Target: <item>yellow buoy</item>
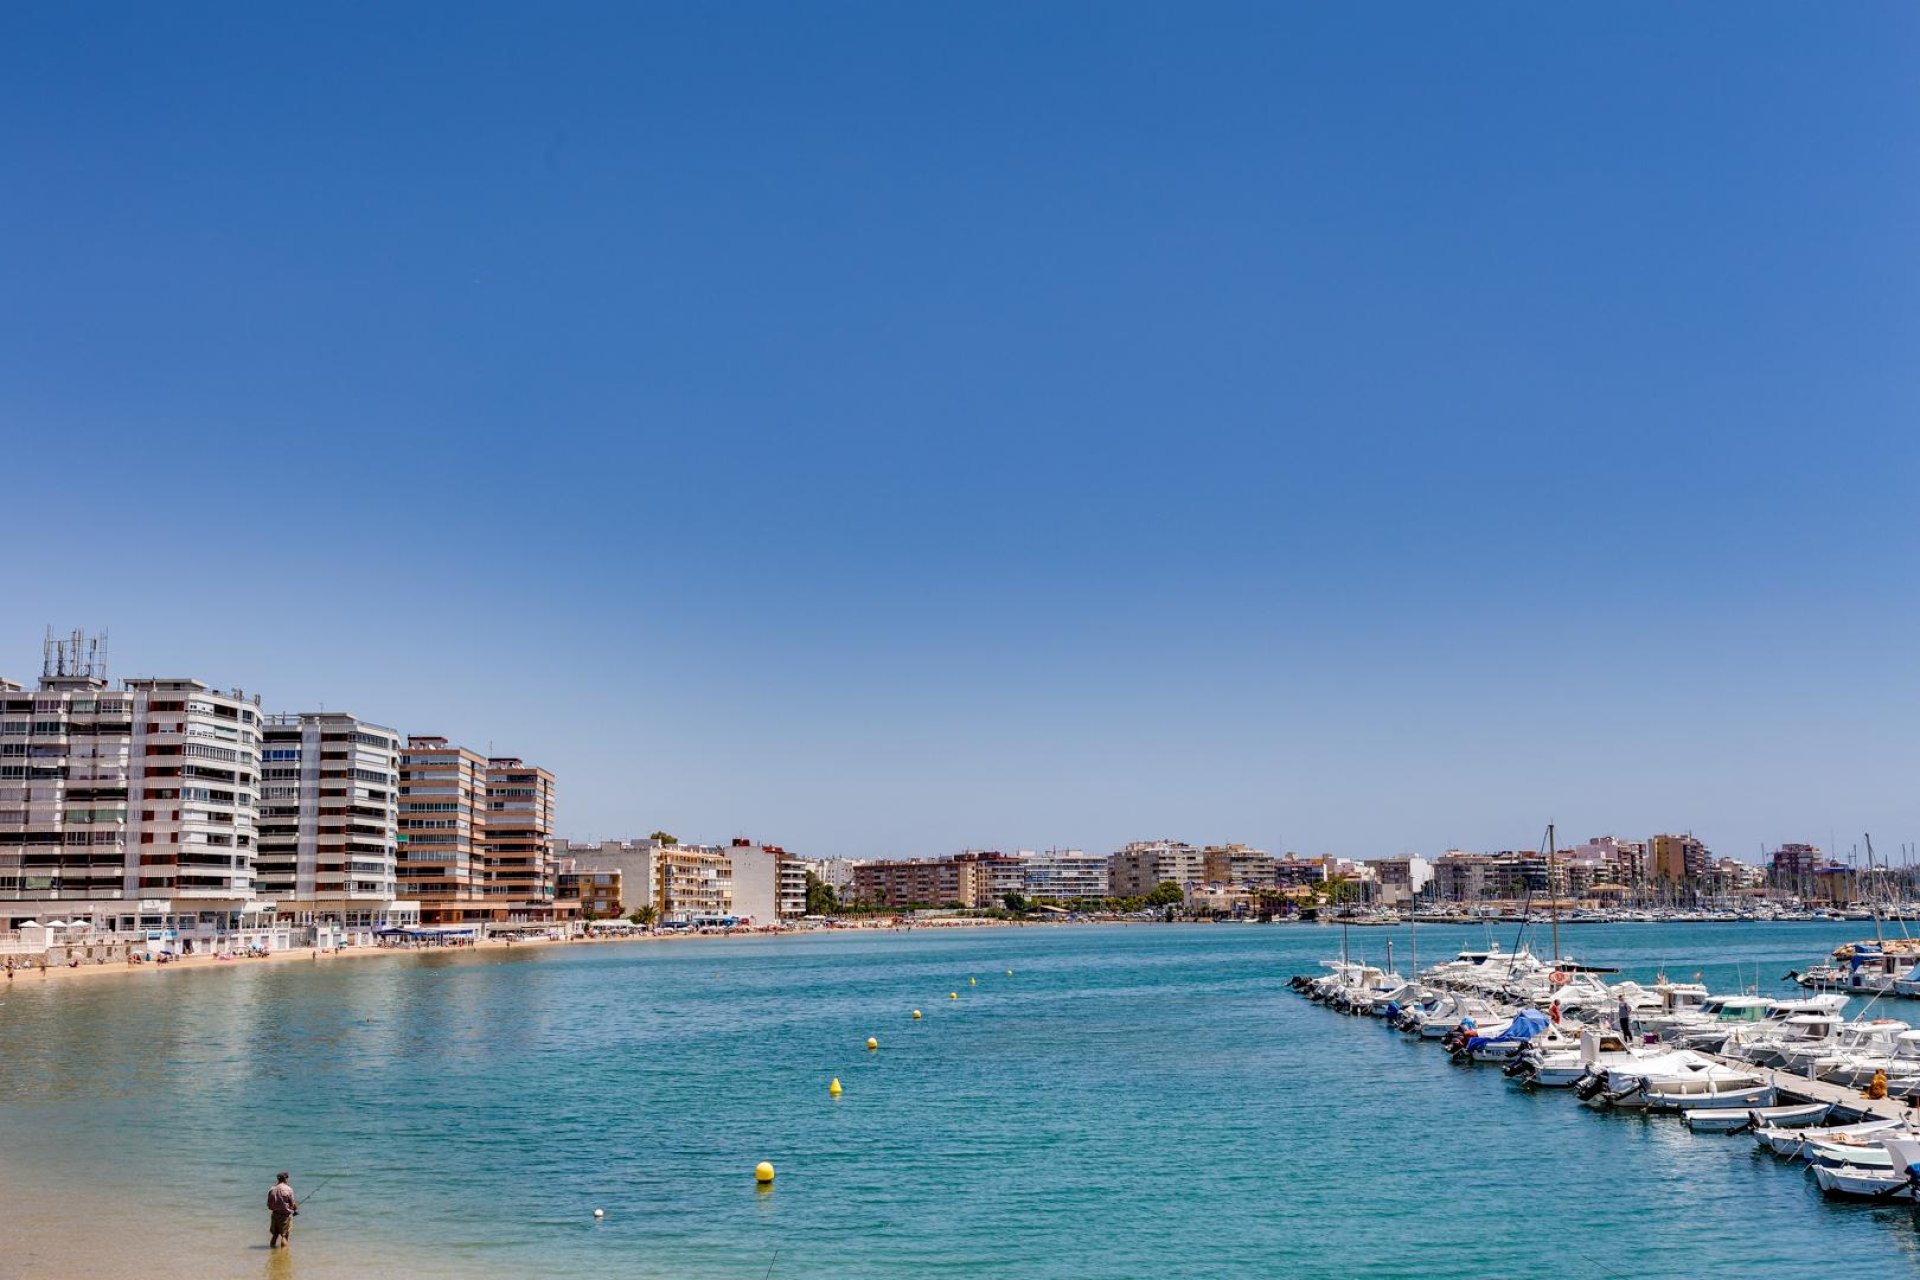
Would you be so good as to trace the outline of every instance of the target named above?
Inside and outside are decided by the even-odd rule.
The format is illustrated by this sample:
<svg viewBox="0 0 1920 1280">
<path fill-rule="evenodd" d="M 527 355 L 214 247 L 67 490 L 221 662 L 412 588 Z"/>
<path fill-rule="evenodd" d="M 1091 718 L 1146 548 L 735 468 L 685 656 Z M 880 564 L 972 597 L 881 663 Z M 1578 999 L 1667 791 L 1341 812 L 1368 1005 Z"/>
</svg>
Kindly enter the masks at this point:
<svg viewBox="0 0 1920 1280">
<path fill-rule="evenodd" d="M 837 1097 L 841 1096 L 843 1091 L 841 1083 L 837 1077 L 831 1080 L 829 1088 L 830 1095 Z"/>
<path fill-rule="evenodd" d="M 957 1000 L 957 992 L 950 992 L 950 999 Z"/>
<path fill-rule="evenodd" d="M 869 1037 L 865 1045 L 870 1052 L 878 1049 L 879 1045 L 877 1038 Z"/>
<path fill-rule="evenodd" d="M 977 985 L 977 978 L 973 977 L 970 977 L 970 985 Z"/>
<path fill-rule="evenodd" d="M 769 1184 L 773 1182 L 775 1175 L 774 1167 L 771 1162 L 762 1161 L 753 1169 L 756 1182 L 760 1184 Z"/>
<path fill-rule="evenodd" d="M 1007 976 L 1013 976 L 1014 970 L 1009 969 L 1005 971 Z"/>
<path fill-rule="evenodd" d="M 918 1020 L 922 1018 L 922 1014 L 920 1010 L 916 1009 L 912 1011 L 912 1019 Z"/>
</svg>

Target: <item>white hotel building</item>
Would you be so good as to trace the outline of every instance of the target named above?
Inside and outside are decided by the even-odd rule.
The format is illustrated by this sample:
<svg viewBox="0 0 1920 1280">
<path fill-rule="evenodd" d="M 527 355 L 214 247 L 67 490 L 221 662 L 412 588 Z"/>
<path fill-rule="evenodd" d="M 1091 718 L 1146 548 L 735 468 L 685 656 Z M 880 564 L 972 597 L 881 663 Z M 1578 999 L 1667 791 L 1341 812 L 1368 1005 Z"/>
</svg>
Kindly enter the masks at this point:
<svg viewBox="0 0 1920 1280">
<path fill-rule="evenodd" d="M 136 936 L 155 947 L 182 950 L 273 938 L 270 903 L 260 901 L 255 884 L 261 717 L 258 699 L 184 678 L 126 680 L 112 691 L 101 666 L 67 649 L 52 645 L 38 690 L 0 679 L 0 930 L 53 919 L 90 921 L 97 931 Z"/>
</svg>

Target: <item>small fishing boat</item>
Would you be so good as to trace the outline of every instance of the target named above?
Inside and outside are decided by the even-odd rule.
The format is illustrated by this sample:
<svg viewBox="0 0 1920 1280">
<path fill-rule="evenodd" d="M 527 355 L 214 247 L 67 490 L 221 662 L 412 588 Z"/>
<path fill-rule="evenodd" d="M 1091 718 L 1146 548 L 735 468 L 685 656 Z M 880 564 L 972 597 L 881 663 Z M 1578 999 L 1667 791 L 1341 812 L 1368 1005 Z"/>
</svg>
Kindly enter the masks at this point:
<svg viewBox="0 0 1920 1280">
<path fill-rule="evenodd" d="M 1832 1112 L 1832 1104 L 1814 1103 L 1754 1108 L 1743 1111 L 1720 1107 L 1690 1109 L 1683 1112 L 1683 1120 L 1693 1132 L 1733 1133 L 1770 1126 L 1785 1129 L 1798 1129 L 1817 1125 Z"/>
<path fill-rule="evenodd" d="M 1895 1119 L 1878 1118 L 1873 1120 L 1837 1126 L 1826 1126 L 1798 1129 L 1770 1126 L 1755 1130 L 1756 1141 L 1778 1155 L 1791 1159 L 1802 1158 L 1813 1144 L 1847 1138 L 1892 1132 L 1900 1128 L 1902 1122 Z"/>
<path fill-rule="evenodd" d="M 1883 1139 L 1880 1146 L 1885 1159 L 1885 1166 L 1848 1164 L 1818 1165 L 1813 1170 L 1816 1181 L 1823 1193 L 1833 1196 L 1877 1200 L 1916 1200 L 1920 1195 L 1920 1141 L 1910 1136 Z"/>
</svg>

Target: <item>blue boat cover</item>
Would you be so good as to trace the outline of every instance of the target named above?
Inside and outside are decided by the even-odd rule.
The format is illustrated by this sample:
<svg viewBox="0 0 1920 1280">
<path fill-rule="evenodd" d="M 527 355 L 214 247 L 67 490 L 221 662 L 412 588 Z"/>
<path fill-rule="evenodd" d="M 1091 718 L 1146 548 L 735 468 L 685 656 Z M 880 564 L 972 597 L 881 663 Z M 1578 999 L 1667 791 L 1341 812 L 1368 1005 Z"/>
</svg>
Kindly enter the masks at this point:
<svg viewBox="0 0 1920 1280">
<path fill-rule="evenodd" d="M 1469 1042 L 1469 1050 L 1476 1049 L 1488 1044 L 1516 1041 L 1528 1041 L 1547 1029 L 1550 1024 L 1549 1018 L 1538 1010 L 1528 1008 L 1515 1014 L 1508 1028 L 1493 1037 L 1473 1037 Z"/>
</svg>

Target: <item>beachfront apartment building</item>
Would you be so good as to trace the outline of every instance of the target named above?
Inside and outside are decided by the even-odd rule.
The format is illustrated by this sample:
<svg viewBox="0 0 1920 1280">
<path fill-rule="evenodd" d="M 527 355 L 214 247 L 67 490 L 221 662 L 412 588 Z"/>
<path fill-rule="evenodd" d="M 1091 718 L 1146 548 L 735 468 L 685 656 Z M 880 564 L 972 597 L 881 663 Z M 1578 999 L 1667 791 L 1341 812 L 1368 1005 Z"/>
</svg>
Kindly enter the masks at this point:
<svg viewBox="0 0 1920 1280">
<path fill-rule="evenodd" d="M 482 840 L 486 819 L 487 758 L 437 735 L 411 735 L 400 758 L 397 878 L 405 898 L 419 902 L 422 923 L 441 925 L 465 921 L 484 904 L 485 862 Z"/>
<path fill-rule="evenodd" d="M 555 798 L 554 775 L 515 757 L 487 757 L 435 735 L 412 735 L 400 757 L 398 878 L 405 898 L 419 902 L 420 918 L 426 924 L 533 924 L 565 919 L 577 910 L 557 896 L 557 868 L 552 851 Z"/>
<path fill-rule="evenodd" d="M 555 810 L 555 778 L 548 770 L 525 764 L 519 757 L 489 757 L 486 773 L 486 815 L 480 839 L 485 875 L 485 898 L 494 920 L 537 922 L 567 918 L 578 913 L 576 905 L 558 898 L 557 869 L 551 855 Z"/>
<path fill-rule="evenodd" d="M 623 914 L 629 914 L 641 907 L 655 904 L 656 869 L 658 843 L 650 839 L 589 841 L 583 842 L 557 839 L 553 840 L 552 851 L 557 865 L 569 865 L 578 873 L 610 873 L 619 876 Z"/>
<path fill-rule="evenodd" d="M 1110 893 L 1117 897 L 1138 897 L 1148 895 L 1163 882 L 1182 886 L 1205 881 L 1205 862 L 1203 850 L 1189 844 L 1169 840 L 1129 842 L 1109 857 Z"/>
<path fill-rule="evenodd" d="M 610 919 L 630 914 L 630 909 L 626 907 L 622 873 L 617 870 L 585 870 L 569 867 L 563 862 L 556 874 L 557 893 L 560 900 L 577 903 L 580 916 L 583 920 Z"/>
<path fill-rule="evenodd" d="M 397 731 L 338 711 L 267 715 L 262 726 L 259 838 L 256 866 L 257 892 L 274 903 L 277 922 L 317 927 L 321 941 L 371 942 L 375 930 L 418 923 L 418 905 L 399 899 L 397 869 L 401 743 Z"/>
<path fill-rule="evenodd" d="M 96 930 L 138 933 L 157 948 L 189 950 L 271 937 L 270 905 L 259 901 L 255 882 L 261 718 L 259 699 L 187 678 L 132 678 L 111 689 L 97 643 L 76 633 L 70 640 L 49 638 L 41 682 L 32 692 L 19 681 L 0 681 L 0 929 L 56 917 L 90 922 Z"/>
<path fill-rule="evenodd" d="M 1024 879 L 1021 891 L 1026 897 L 1051 901 L 1106 898 L 1109 892 L 1108 858 L 1078 850 L 1049 849 L 1043 852 L 1023 852 Z"/>
<path fill-rule="evenodd" d="M 723 851 L 730 866 L 731 914 L 758 924 L 768 924 L 805 915 L 806 910 L 806 870 L 804 862 L 778 846 L 758 845 L 750 840 L 735 838 Z"/>
<path fill-rule="evenodd" d="M 657 847 L 654 875 L 655 904 L 660 924 L 698 923 L 734 915 L 732 864 L 725 851 L 717 846 L 663 844 Z"/>
<path fill-rule="evenodd" d="M 945 858 L 883 861 L 869 861 L 854 868 L 851 892 L 855 900 L 890 907 L 980 907 L 991 902 L 990 863 L 973 854 Z"/>
</svg>

